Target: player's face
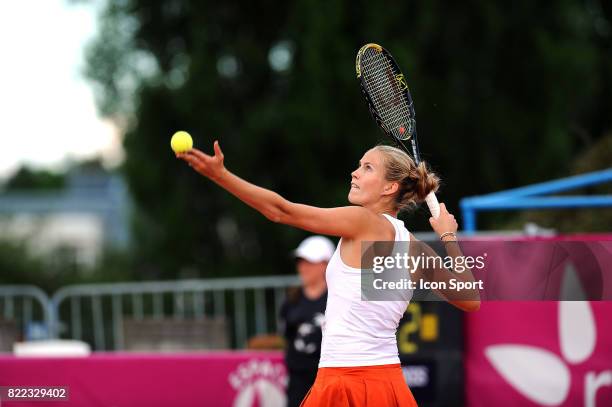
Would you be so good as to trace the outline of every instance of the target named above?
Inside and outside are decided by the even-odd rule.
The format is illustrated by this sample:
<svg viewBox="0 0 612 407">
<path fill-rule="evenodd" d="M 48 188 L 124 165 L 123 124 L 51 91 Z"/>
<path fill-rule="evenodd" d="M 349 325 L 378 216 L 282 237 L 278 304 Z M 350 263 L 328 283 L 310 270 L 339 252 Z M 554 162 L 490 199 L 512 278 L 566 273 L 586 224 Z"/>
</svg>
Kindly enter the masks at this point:
<svg viewBox="0 0 612 407">
<path fill-rule="evenodd" d="M 385 177 L 385 170 L 383 158 L 381 153 L 375 150 L 370 150 L 364 154 L 357 169 L 351 173 L 351 185 L 348 197 L 350 203 L 362 206 L 367 206 L 378 202 L 388 189 L 389 183 Z"/>
<path fill-rule="evenodd" d="M 321 262 L 315 263 L 299 258 L 297 261 L 297 267 L 298 273 L 303 285 L 308 285 L 315 284 L 321 282 L 325 280 L 325 273 L 327 262 Z"/>
</svg>

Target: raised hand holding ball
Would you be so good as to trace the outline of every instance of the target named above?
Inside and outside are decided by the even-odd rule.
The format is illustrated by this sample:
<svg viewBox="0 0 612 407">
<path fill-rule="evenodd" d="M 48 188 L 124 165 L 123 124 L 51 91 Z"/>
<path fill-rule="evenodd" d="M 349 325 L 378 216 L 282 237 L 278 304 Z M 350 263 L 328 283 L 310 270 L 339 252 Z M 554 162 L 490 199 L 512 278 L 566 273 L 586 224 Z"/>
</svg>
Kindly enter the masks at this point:
<svg viewBox="0 0 612 407">
<path fill-rule="evenodd" d="M 209 155 L 195 148 L 191 149 L 184 153 L 176 153 L 177 158 L 182 160 L 189 164 L 194 170 L 214 181 L 216 181 L 226 173 L 226 170 L 224 164 L 224 155 L 219 145 L 219 141 L 215 141 L 213 146 L 214 148 L 214 155 Z"/>
<path fill-rule="evenodd" d="M 172 150 L 176 153 L 183 153 L 188 151 L 193 148 L 193 141 L 189 133 L 185 131 L 178 131 L 174 133 L 171 139 L 171 146 Z"/>
</svg>

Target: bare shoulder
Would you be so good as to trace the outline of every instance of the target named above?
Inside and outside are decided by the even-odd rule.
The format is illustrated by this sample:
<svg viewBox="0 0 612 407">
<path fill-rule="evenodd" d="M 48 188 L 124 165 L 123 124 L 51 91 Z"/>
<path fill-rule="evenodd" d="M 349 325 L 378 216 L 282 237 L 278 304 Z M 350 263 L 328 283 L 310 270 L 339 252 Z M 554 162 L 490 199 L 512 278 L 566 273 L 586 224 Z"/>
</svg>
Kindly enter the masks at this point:
<svg viewBox="0 0 612 407">
<path fill-rule="evenodd" d="M 358 232 L 353 237 L 356 241 L 367 240 L 375 241 L 378 240 L 393 240 L 395 233 L 394 227 L 384 216 L 364 207 L 358 206 L 345 206 L 338 208 L 334 208 L 339 218 L 344 218 L 348 220 L 356 226 L 358 225 Z"/>
<path fill-rule="evenodd" d="M 363 240 L 378 241 L 393 241 L 395 237 L 395 229 L 393 225 L 384 215 L 373 212 L 364 208 L 361 208 L 368 212 L 368 217 L 370 218 L 369 227 L 368 229 L 364 231 Z"/>
</svg>

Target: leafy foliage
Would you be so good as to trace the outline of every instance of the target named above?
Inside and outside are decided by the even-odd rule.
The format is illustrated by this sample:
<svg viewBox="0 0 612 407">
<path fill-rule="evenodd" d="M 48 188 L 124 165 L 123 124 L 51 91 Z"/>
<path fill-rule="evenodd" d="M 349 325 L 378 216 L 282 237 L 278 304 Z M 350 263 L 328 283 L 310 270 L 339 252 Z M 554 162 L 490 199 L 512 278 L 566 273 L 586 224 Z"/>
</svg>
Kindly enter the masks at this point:
<svg viewBox="0 0 612 407">
<path fill-rule="evenodd" d="M 16 173 L 9 178 L 4 184 L 2 189 L 6 191 L 11 191 L 31 189 L 44 190 L 58 190 L 63 188 L 65 184 L 65 179 L 63 175 L 45 170 L 36 170 L 27 166 L 23 166 L 18 169 Z"/>
<path fill-rule="evenodd" d="M 87 73 L 98 90 L 101 112 L 126 122 L 125 145 L 127 156 L 124 169 L 138 209 L 134 219 L 135 253 L 145 277 L 175 277 L 178 270 L 197 270 L 204 275 L 290 272 L 287 254 L 305 233 L 270 223 L 176 161 L 168 146 L 171 133 L 182 128 L 194 135 L 196 146 L 210 152 L 213 139 L 219 138 L 229 169 L 253 182 L 274 189 L 291 200 L 324 206 L 345 205 L 350 173 L 365 150 L 381 138 L 360 97 L 353 67 L 356 50 L 366 42 L 379 42 L 389 49 L 406 72 L 416 103 L 421 149 L 445 181 L 440 197 L 456 211 L 459 198 L 567 175 L 573 155 L 589 146 L 610 129 L 609 101 L 612 95 L 612 54 L 609 4 L 595 7 L 596 2 L 473 1 L 457 3 L 443 1 L 384 3 L 345 0 L 278 2 L 163 1 L 126 0 L 109 2 L 101 21 L 103 29 L 89 51 Z M 269 64 L 269 51 L 283 40 L 293 54 L 289 69 L 276 71 Z M 411 230 L 427 229 L 426 209 L 405 217 Z"/>
</svg>

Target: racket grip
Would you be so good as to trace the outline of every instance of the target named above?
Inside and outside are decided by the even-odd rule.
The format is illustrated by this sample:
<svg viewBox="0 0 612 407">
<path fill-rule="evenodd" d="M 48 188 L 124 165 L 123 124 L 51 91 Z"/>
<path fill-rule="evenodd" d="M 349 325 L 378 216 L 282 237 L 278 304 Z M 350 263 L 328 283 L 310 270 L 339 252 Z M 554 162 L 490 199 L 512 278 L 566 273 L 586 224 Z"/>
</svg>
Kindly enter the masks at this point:
<svg viewBox="0 0 612 407">
<path fill-rule="evenodd" d="M 440 206 L 436 196 L 434 192 L 430 192 L 427 196 L 425 200 L 427 204 L 433 218 L 438 218 L 440 213 Z"/>
</svg>

